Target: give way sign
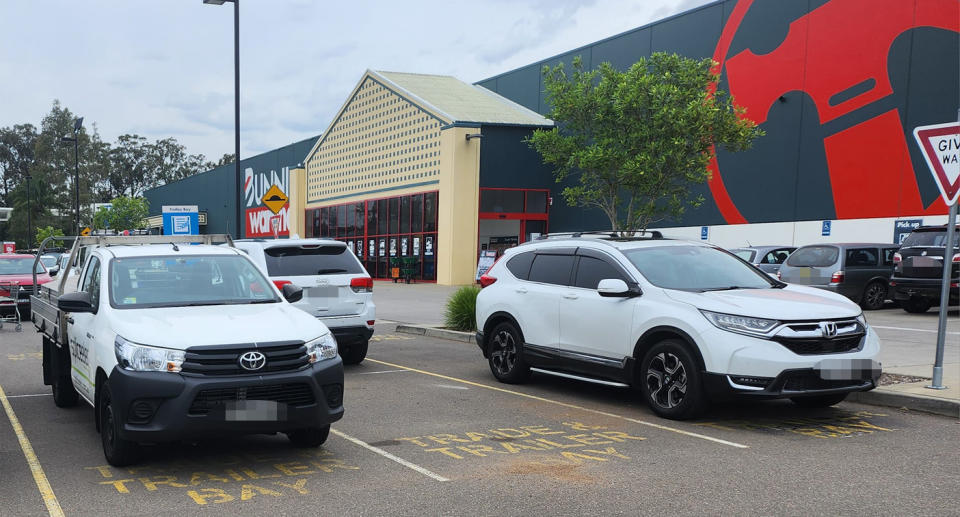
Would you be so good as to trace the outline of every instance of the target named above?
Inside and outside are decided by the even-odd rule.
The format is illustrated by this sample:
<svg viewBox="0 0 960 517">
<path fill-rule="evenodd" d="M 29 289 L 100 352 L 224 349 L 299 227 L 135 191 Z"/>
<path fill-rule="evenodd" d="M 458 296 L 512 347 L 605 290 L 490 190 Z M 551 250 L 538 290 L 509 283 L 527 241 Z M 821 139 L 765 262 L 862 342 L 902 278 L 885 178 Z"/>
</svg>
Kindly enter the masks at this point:
<svg viewBox="0 0 960 517">
<path fill-rule="evenodd" d="M 960 195 L 960 123 L 956 122 L 916 127 L 914 131 L 915 138 L 923 151 L 924 157 L 932 173 L 945 202 L 949 206 L 955 203 Z"/>
</svg>

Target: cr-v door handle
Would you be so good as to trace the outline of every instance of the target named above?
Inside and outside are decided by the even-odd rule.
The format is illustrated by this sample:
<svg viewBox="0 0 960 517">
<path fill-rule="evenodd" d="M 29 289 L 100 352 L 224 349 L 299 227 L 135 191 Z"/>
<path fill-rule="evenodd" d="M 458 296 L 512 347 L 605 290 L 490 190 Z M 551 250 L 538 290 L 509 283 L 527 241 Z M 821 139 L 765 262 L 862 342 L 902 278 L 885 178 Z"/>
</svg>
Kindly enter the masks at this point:
<svg viewBox="0 0 960 517">
<path fill-rule="evenodd" d="M 577 299 L 580 297 L 575 293 L 567 293 L 562 296 L 566 299 L 569 299 L 574 300 L 572 299 Z"/>
<path fill-rule="evenodd" d="M 525 288 L 519 287 L 521 288 L 516 288 L 515 291 L 520 294 L 525 294 L 529 291 Z"/>
</svg>

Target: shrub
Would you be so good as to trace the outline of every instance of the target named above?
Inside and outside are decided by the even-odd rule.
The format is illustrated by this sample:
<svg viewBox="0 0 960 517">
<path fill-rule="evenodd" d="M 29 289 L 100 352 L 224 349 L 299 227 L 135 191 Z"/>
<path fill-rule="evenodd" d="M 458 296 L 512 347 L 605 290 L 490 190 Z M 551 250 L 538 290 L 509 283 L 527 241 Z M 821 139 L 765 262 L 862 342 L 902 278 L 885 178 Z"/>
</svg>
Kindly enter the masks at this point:
<svg viewBox="0 0 960 517">
<path fill-rule="evenodd" d="M 444 316 L 446 327 L 460 331 L 476 331 L 476 298 L 481 289 L 474 286 L 465 286 L 454 292 L 447 301 L 446 310 Z"/>
</svg>

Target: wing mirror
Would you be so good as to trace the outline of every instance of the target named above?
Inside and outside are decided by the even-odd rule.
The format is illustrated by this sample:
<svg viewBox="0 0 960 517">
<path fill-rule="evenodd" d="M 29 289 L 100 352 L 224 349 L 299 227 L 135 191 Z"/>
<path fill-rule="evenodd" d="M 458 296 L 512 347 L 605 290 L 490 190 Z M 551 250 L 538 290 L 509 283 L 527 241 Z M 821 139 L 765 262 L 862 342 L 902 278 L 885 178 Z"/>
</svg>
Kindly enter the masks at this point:
<svg viewBox="0 0 960 517">
<path fill-rule="evenodd" d="M 53 267 L 48 270 L 48 274 L 51 278 L 57 276 L 59 269 L 58 267 Z"/>
<path fill-rule="evenodd" d="M 604 279 L 599 282 L 597 290 L 599 295 L 603 297 L 634 297 L 639 296 L 643 293 L 637 285 L 629 286 L 622 279 Z"/>
<path fill-rule="evenodd" d="M 65 294 L 59 297 L 57 303 L 58 307 L 61 311 L 73 313 L 94 313 L 95 311 L 90 293 L 81 291 L 72 293 Z"/>
<path fill-rule="evenodd" d="M 303 296 L 303 289 L 300 287 L 289 283 L 283 285 L 282 289 L 282 293 L 284 297 L 287 301 L 291 303 L 295 303 L 301 300 Z"/>
</svg>

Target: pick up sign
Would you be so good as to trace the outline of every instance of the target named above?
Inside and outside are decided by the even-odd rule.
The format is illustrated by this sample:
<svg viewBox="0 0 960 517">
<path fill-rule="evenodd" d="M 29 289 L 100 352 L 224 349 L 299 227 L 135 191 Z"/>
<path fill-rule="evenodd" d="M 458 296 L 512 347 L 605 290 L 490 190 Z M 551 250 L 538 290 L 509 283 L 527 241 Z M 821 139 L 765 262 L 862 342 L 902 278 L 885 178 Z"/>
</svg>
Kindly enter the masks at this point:
<svg viewBox="0 0 960 517">
<path fill-rule="evenodd" d="M 955 203 L 960 195 L 960 123 L 956 122 L 923 126 L 914 129 L 914 136 L 923 151 L 924 157 L 932 173 L 945 202 L 949 206 Z"/>
</svg>

